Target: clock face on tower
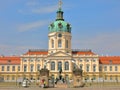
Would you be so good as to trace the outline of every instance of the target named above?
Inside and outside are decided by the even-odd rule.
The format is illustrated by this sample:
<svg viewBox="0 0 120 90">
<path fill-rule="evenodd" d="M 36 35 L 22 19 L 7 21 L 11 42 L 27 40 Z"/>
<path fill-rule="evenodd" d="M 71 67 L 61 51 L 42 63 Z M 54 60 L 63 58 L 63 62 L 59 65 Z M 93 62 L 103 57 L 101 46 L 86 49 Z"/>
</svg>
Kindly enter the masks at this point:
<svg viewBox="0 0 120 90">
<path fill-rule="evenodd" d="M 60 33 L 59 32 L 58 37 L 62 37 L 62 34 Z"/>
</svg>

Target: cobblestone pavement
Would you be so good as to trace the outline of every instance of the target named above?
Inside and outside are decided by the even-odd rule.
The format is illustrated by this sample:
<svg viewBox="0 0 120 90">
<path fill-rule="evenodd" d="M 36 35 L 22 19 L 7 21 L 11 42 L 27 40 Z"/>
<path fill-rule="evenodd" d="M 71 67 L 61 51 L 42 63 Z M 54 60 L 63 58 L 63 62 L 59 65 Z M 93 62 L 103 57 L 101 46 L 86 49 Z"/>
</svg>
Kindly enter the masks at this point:
<svg viewBox="0 0 120 90">
<path fill-rule="evenodd" d="M 18 87 L 0 87 L 0 90 L 64 90 L 62 89 L 67 90 L 120 90 L 120 87 L 90 87 L 76 88 L 46 88 L 32 87 L 25 88 L 21 87 L 20 88 Z"/>
</svg>

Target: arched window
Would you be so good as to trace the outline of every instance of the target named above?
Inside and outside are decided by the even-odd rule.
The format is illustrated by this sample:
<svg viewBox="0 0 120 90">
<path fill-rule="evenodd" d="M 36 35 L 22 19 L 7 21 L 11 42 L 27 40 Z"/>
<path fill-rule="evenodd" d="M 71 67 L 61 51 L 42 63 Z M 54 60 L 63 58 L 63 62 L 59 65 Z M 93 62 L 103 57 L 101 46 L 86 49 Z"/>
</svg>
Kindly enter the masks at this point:
<svg viewBox="0 0 120 90">
<path fill-rule="evenodd" d="M 40 64 L 37 64 L 37 71 L 41 70 L 40 69 Z"/>
<path fill-rule="evenodd" d="M 68 48 L 68 40 L 66 40 L 66 48 Z"/>
<path fill-rule="evenodd" d="M 58 40 L 58 46 L 59 48 L 62 47 L 62 41 L 60 40 Z"/>
<path fill-rule="evenodd" d="M 58 62 L 58 70 L 61 70 L 62 68 L 62 62 Z"/>
<path fill-rule="evenodd" d="M 51 70 L 55 70 L 55 62 L 51 62 Z"/>
<path fill-rule="evenodd" d="M 65 67 L 64 65 L 65 69 L 65 70 L 69 70 L 69 62 L 67 62 L 69 61 L 65 62 Z"/>
<path fill-rule="evenodd" d="M 54 40 L 52 38 L 51 43 L 52 48 L 54 48 Z"/>
</svg>

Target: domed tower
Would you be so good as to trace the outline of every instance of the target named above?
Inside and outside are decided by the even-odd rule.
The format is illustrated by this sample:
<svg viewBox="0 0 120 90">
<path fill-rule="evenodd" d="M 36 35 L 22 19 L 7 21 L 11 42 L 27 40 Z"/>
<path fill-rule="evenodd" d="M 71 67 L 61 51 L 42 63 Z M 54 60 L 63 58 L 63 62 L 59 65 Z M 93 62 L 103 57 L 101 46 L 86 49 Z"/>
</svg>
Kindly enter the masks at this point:
<svg viewBox="0 0 120 90">
<path fill-rule="evenodd" d="M 48 39 L 49 37 L 48 45 L 49 43 L 48 48 L 48 54 L 50 54 L 55 53 L 60 51 L 63 52 L 70 54 L 71 54 L 71 25 L 68 23 L 64 21 L 63 14 L 64 13 L 61 8 L 61 4 L 62 4 L 60 0 L 59 5 L 59 7 L 57 13 L 57 17 L 55 21 L 49 25 L 49 30 Z"/>
</svg>

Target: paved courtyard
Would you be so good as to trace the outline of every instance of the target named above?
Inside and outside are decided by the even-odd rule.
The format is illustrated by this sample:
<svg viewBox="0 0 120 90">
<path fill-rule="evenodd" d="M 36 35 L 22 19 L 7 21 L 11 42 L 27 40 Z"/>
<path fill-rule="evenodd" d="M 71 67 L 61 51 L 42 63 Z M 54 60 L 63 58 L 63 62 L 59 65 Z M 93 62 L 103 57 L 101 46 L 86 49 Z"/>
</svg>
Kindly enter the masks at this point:
<svg viewBox="0 0 120 90">
<path fill-rule="evenodd" d="M 120 90 L 120 87 L 90 87 L 76 88 L 46 88 L 32 87 L 25 88 L 21 87 L 20 88 L 18 87 L 0 87 L 0 90 L 64 90 L 62 89 L 67 90 Z"/>
</svg>

